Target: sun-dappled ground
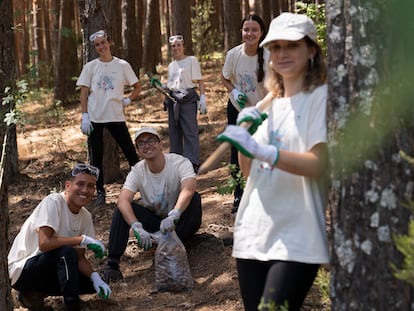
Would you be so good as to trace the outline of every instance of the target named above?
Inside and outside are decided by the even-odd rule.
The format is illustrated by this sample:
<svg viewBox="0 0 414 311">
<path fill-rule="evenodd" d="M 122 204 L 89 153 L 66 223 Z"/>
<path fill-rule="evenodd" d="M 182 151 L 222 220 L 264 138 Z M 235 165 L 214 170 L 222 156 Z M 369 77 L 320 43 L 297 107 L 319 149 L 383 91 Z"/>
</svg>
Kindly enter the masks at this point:
<svg viewBox="0 0 414 311">
<path fill-rule="evenodd" d="M 139 250 L 132 236 L 121 262 L 121 270 L 124 276 L 123 280 L 110 284 L 113 293 L 108 301 L 102 301 L 95 295 L 85 295 L 81 297 L 83 310 L 178 310 L 221 311 L 243 310 L 238 286 L 234 260 L 231 255 L 233 215 L 230 213 L 232 201 L 231 195 L 219 195 L 216 190 L 217 186 L 224 183 L 228 177 L 228 171 L 225 163 L 229 158 L 229 152 L 223 159 L 223 163 L 213 170 L 198 177 L 198 190 L 202 196 L 203 220 L 201 228 L 195 237 L 185 244 L 192 274 L 195 284 L 193 291 L 180 293 L 154 293 L 155 277 L 153 259 L 155 250 L 145 251 Z M 53 191 L 62 191 L 65 178 L 76 161 L 87 161 L 86 137 L 80 131 L 80 109 L 77 103 L 63 109 L 53 104 L 48 96 L 42 100 L 25 104 L 23 108 L 26 122 L 18 127 L 18 141 L 20 174 L 16 180 L 9 188 L 10 242 L 14 238 L 23 222 L 44 196 Z M 203 161 L 218 145 L 214 138 L 226 126 L 226 94 L 220 80 L 221 62 L 213 61 L 202 65 L 207 90 L 206 94 L 208 109 L 208 115 L 199 115 L 200 137 Z M 163 134 L 164 147 L 168 152 L 167 123 L 167 115 L 162 108 L 163 96 L 150 86 L 144 75 L 141 79 L 143 89 L 140 98 L 126 108 L 127 122 L 132 135 L 136 128 L 146 125 L 157 127 Z M 97 237 L 107 243 L 111 219 L 122 184 L 129 169 L 127 162 L 121 152 L 121 174 L 115 182 L 106 186 L 107 198 L 105 206 L 97 207 L 87 207 L 93 216 Z M 303 310 L 328 310 L 327 306 L 322 303 L 319 290 L 315 285 L 306 301 Z M 56 310 L 64 310 L 62 299 L 58 297 L 48 297 L 45 302 Z M 105 265 L 105 260 L 96 260 L 88 253 L 97 270 Z M 14 310 L 25 310 L 16 301 Z M 160 72 L 165 75 L 165 68 Z"/>
</svg>

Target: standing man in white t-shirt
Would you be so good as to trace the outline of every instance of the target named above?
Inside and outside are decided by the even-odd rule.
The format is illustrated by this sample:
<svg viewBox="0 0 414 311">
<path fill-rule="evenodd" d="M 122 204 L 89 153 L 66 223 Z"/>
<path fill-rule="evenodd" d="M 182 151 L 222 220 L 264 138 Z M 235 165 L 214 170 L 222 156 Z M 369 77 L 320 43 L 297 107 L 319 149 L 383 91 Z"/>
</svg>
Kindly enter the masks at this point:
<svg viewBox="0 0 414 311">
<path fill-rule="evenodd" d="M 8 256 L 8 268 L 12 287 L 18 291 L 17 298 L 23 306 L 32 310 L 45 310 L 44 303 L 44 298 L 48 296 L 63 296 L 66 310 L 80 310 L 79 294 L 90 294 L 96 291 L 101 298 L 107 299 L 111 293 L 110 288 L 93 269 L 85 254 L 85 248 L 93 250 L 97 258 L 102 258 L 105 252 L 105 248 L 101 241 L 94 239 L 94 228 L 91 215 L 84 207 L 91 201 L 95 191 L 95 186 L 99 173 L 98 168 L 79 162 L 72 171 L 70 177 L 65 184 L 65 191 L 61 193 L 52 193 L 43 199 L 24 223 L 14 240 Z"/>
<path fill-rule="evenodd" d="M 124 107 L 130 104 L 140 93 L 141 87 L 137 77 L 129 63 L 112 55 L 110 50 L 112 43 L 104 29 L 91 34 L 90 39 L 99 55 L 99 57 L 89 62 L 84 66 L 77 82 L 77 86 L 81 86 L 80 97 L 82 116 L 81 129 L 84 134 L 88 136 L 88 143 L 91 153 L 91 164 L 97 167 L 101 173 L 97 182 L 97 199 L 94 205 L 100 205 L 105 203 L 104 175 L 102 162 L 103 158 L 104 143 L 103 138 L 103 131 L 106 127 L 122 150 L 126 157 L 131 167 L 139 161 L 125 121 Z M 124 86 L 133 86 L 133 91 L 128 97 L 124 97 Z"/>
<path fill-rule="evenodd" d="M 102 278 L 108 282 L 118 280 L 123 277 L 119 269 L 120 259 L 126 248 L 130 229 L 137 239 L 139 247 L 147 250 L 152 247 L 150 234 L 159 231 L 163 233 L 175 230 L 179 238 L 184 241 L 192 237 L 200 229 L 202 215 L 201 200 L 200 196 L 196 191 L 197 182 L 195 173 L 190 161 L 183 156 L 173 153 L 164 154 L 162 150 L 162 144 L 159 134 L 154 128 L 145 127 L 138 130 L 135 135 L 135 141 L 139 156 L 143 159 L 132 168 L 125 181 L 118 200 L 118 206 L 113 215 L 110 231 L 108 252 L 108 266 L 101 271 Z M 134 196 L 139 191 L 141 198 L 137 203 L 133 202 Z"/>
</svg>

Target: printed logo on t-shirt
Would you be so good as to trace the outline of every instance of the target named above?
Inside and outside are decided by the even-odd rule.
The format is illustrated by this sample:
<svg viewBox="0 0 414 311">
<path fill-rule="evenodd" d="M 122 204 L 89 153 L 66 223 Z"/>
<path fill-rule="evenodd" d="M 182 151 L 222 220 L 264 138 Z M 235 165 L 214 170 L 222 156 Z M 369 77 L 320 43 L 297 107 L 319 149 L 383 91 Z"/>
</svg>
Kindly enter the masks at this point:
<svg viewBox="0 0 414 311">
<path fill-rule="evenodd" d="M 105 91 L 109 90 L 113 90 L 115 87 L 113 82 L 115 78 L 108 75 L 101 75 L 97 83 L 98 88 L 102 89 Z"/>
</svg>

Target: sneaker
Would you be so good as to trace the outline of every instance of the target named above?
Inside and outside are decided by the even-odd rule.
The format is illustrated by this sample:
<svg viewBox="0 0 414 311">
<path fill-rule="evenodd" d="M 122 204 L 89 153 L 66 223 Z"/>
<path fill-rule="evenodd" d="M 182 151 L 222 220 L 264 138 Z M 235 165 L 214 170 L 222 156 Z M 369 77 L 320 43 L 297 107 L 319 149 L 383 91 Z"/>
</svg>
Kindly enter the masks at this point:
<svg viewBox="0 0 414 311">
<path fill-rule="evenodd" d="M 47 310 L 44 305 L 44 297 L 43 293 L 33 291 L 27 292 L 18 292 L 16 297 L 22 306 L 30 310 L 37 311 L 43 311 Z"/>
<path fill-rule="evenodd" d="M 114 269 L 109 266 L 107 266 L 100 270 L 99 273 L 104 282 L 108 283 L 112 281 L 117 281 L 123 279 L 123 276 L 120 270 L 118 269 Z"/>
<path fill-rule="evenodd" d="M 94 205 L 94 206 L 98 206 L 106 204 L 105 203 L 106 194 L 105 191 L 99 190 L 98 189 L 96 199 Z"/>
</svg>

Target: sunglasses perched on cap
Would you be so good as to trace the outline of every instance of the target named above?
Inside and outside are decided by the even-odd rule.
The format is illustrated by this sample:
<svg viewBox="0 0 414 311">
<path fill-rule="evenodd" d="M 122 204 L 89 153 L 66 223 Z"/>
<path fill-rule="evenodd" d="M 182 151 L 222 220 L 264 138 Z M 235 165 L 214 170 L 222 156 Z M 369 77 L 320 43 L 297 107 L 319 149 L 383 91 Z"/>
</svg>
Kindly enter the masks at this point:
<svg viewBox="0 0 414 311">
<path fill-rule="evenodd" d="M 76 176 L 82 173 L 86 173 L 93 176 L 97 179 L 98 179 L 99 175 L 99 170 L 97 167 L 87 164 L 81 163 L 77 163 L 74 167 L 71 173 L 72 176 Z"/>
<path fill-rule="evenodd" d="M 169 39 L 169 43 L 171 44 L 175 42 L 176 40 L 181 41 L 183 41 L 183 36 L 181 35 L 173 35 L 175 36 L 170 36 Z"/>
<path fill-rule="evenodd" d="M 89 36 L 89 39 L 92 43 L 96 38 L 101 37 L 107 37 L 106 33 L 104 32 L 106 31 L 101 30 L 99 31 L 98 31 L 94 33 Z"/>
</svg>

